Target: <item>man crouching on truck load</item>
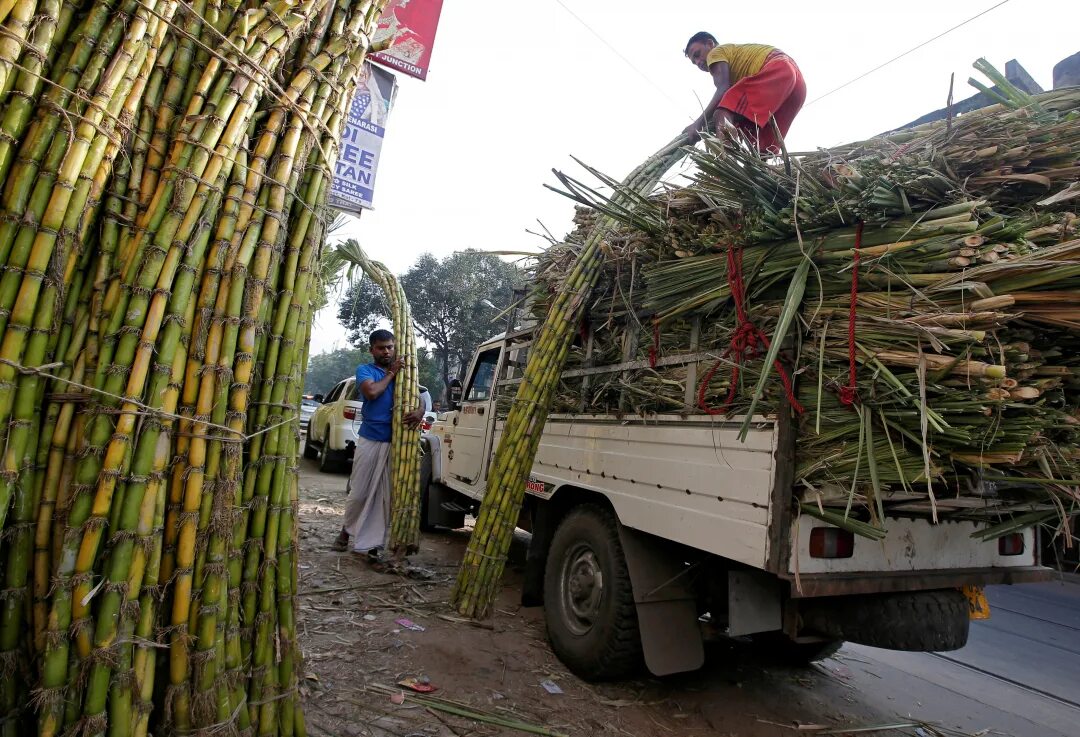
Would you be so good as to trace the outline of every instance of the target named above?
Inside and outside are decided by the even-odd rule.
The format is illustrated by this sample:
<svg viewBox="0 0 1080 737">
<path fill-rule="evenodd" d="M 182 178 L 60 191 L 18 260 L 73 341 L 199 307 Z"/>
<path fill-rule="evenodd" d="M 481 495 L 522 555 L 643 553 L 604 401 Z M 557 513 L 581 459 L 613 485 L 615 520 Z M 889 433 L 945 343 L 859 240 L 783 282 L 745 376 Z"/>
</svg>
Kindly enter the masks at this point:
<svg viewBox="0 0 1080 737">
<path fill-rule="evenodd" d="M 353 552 L 367 552 L 370 558 L 377 560 L 381 549 L 385 547 L 390 517 L 390 494 L 389 461 L 392 427 L 394 384 L 396 375 L 403 367 L 403 360 L 396 357 L 395 338 L 389 330 L 376 330 L 369 337 L 369 349 L 374 362 L 358 366 L 355 381 L 363 400 L 361 411 L 362 420 L 354 453 L 343 527 L 333 545 L 333 550 L 346 551 L 351 536 Z M 423 418 L 423 409 L 419 408 L 405 415 L 405 422 L 410 427 L 417 427 Z"/>
<path fill-rule="evenodd" d="M 776 48 L 761 44 L 718 44 L 714 35 L 701 31 L 689 39 L 684 54 L 700 69 L 712 75 L 716 90 L 700 117 L 683 131 L 692 144 L 700 139 L 700 133 L 710 129 L 720 134 L 728 124 L 741 131 L 761 152 L 779 154 L 782 150 L 782 140 L 805 101 L 806 87 L 800 70 L 792 59 Z"/>
</svg>

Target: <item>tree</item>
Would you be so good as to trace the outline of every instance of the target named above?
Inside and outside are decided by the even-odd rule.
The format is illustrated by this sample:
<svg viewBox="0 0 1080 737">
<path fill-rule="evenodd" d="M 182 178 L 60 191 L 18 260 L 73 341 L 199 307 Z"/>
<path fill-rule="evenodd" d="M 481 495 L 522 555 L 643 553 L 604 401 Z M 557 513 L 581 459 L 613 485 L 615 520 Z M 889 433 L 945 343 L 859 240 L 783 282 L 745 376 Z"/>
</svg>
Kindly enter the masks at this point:
<svg viewBox="0 0 1080 737">
<path fill-rule="evenodd" d="M 339 349 L 329 352 L 310 356 L 305 374 L 304 391 L 308 394 L 327 394 L 339 381 L 354 375 L 358 366 L 371 361 L 371 357 L 367 347 L 352 349 Z"/>
<path fill-rule="evenodd" d="M 419 378 L 418 379 L 420 385 L 426 387 L 434 400 L 438 400 L 442 394 L 443 383 L 440 378 L 440 368 L 431 353 L 427 348 L 420 346 L 417 350 Z"/>
<path fill-rule="evenodd" d="M 444 385 L 460 373 L 477 345 L 492 335 L 501 332 L 503 325 L 497 318 L 511 304 L 514 288 L 522 283 L 524 277 L 517 267 L 493 254 L 473 249 L 454 253 L 441 260 L 428 253 L 422 254 L 400 279 L 410 306 L 418 334 L 430 345 Z M 355 345 L 365 345 L 368 334 L 386 320 L 389 314 L 381 290 L 368 279 L 348 286 L 339 305 L 339 321 L 347 328 L 350 341 Z"/>
</svg>

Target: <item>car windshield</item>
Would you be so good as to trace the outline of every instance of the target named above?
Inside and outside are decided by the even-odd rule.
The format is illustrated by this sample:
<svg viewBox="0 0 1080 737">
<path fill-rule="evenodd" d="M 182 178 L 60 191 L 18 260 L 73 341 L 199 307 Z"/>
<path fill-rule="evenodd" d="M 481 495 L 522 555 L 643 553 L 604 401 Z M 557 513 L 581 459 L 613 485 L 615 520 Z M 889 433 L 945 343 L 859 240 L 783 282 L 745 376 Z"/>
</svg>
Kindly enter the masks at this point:
<svg viewBox="0 0 1080 737">
<path fill-rule="evenodd" d="M 318 406 L 318 403 L 313 400 L 304 399 L 302 402 L 302 407 L 314 408 Z"/>
</svg>

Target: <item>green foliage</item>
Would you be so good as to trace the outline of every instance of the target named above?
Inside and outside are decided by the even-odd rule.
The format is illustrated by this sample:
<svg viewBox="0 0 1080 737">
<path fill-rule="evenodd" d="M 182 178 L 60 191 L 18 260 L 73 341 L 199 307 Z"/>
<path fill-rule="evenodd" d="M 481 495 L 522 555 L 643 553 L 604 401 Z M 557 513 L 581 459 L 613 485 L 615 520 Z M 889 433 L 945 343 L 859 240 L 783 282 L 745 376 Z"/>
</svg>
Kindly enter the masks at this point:
<svg viewBox="0 0 1080 737">
<path fill-rule="evenodd" d="M 339 349 L 329 352 L 310 356 L 308 362 L 304 385 L 304 394 L 327 394 L 339 381 L 353 375 L 360 364 L 371 362 L 371 357 L 367 347 L 355 349 Z"/>
<path fill-rule="evenodd" d="M 421 383 L 428 387 L 435 399 L 442 394 L 439 384 L 458 375 L 479 343 L 503 330 L 502 312 L 511 304 L 513 289 L 523 283 L 523 274 L 517 266 L 489 253 L 467 249 L 441 259 L 425 252 L 401 277 L 401 283 L 409 302 L 417 332 L 430 347 L 439 371 L 431 375 L 426 374 L 421 360 Z M 347 329 L 350 342 L 355 345 L 366 345 L 368 334 L 385 321 L 389 313 L 380 289 L 368 279 L 347 286 L 339 306 L 338 319 Z"/>
<path fill-rule="evenodd" d="M 443 385 L 440 376 L 440 369 L 430 350 L 424 347 L 418 347 L 417 352 L 419 379 L 419 384 L 427 388 L 432 396 L 433 401 L 439 401 L 443 393 Z"/>
</svg>

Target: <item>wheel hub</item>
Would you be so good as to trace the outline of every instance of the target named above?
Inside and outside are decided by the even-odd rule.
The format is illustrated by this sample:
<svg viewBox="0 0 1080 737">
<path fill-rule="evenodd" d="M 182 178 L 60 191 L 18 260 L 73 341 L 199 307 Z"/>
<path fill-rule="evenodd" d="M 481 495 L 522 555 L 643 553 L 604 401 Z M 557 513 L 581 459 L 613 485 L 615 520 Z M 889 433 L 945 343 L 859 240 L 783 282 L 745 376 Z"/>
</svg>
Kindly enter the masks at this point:
<svg viewBox="0 0 1080 737">
<path fill-rule="evenodd" d="M 562 581 L 562 601 L 568 627 L 574 634 L 581 635 L 587 632 L 591 628 L 598 617 L 603 594 L 603 575 L 594 551 L 583 543 L 571 551 L 564 563 Z"/>
</svg>

